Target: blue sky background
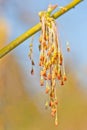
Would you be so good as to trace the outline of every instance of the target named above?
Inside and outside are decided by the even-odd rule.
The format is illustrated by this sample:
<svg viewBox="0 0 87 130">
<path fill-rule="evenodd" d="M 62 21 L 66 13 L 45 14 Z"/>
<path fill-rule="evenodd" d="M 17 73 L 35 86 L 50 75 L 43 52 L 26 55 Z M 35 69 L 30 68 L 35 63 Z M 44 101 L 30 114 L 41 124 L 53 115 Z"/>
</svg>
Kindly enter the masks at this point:
<svg viewBox="0 0 87 130">
<path fill-rule="evenodd" d="M 87 0 L 84 0 L 83 2 L 78 5 L 73 9 L 66 13 L 56 20 L 57 22 L 60 34 L 60 36 L 62 43 L 65 59 L 69 59 L 70 60 L 69 64 L 75 68 L 75 71 L 78 72 L 77 75 L 80 81 L 80 83 L 84 83 L 86 87 L 87 85 L 87 79 L 86 81 L 87 73 Z M 58 4 L 59 6 L 63 6 L 72 1 L 70 0 L 37 0 L 39 1 L 33 0 L 23 0 L 25 1 L 17 0 L 0 0 L 0 17 L 5 19 L 8 22 L 11 29 L 11 33 L 10 35 L 9 42 L 13 40 L 20 35 L 33 26 L 39 22 L 38 12 L 42 10 L 46 10 L 49 4 Z M 16 56 L 19 63 L 23 69 L 25 74 L 25 75 L 27 82 L 29 77 L 31 80 L 35 78 L 39 81 L 39 78 L 37 77 L 38 71 L 39 69 L 37 60 L 39 56 L 38 47 L 38 43 L 39 33 L 36 33 L 34 39 L 34 53 L 35 57 L 34 58 L 36 62 L 36 72 L 35 77 L 30 77 L 29 70 L 30 72 L 30 63 L 28 58 L 29 44 L 31 39 L 26 40 L 26 41 L 10 53 L 13 54 Z M 65 43 L 67 39 L 70 42 L 71 52 L 69 53 L 66 52 L 66 48 Z M 36 81 L 35 84 L 37 83 L 38 86 L 38 84 Z"/>
</svg>

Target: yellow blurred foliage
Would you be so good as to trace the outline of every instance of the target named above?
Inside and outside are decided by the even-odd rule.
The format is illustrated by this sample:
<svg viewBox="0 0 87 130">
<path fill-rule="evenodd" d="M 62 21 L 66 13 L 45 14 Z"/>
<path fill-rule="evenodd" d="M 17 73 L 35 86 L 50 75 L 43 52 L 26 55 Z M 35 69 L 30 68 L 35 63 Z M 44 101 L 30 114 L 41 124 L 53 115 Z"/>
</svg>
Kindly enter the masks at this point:
<svg viewBox="0 0 87 130">
<path fill-rule="evenodd" d="M 24 87 L 23 79 L 21 75 L 22 75 L 22 71 L 21 73 L 20 68 L 16 61 L 14 57 L 10 55 L 8 55 L 6 56 L 0 60 L 0 130 L 20 130 L 24 129 L 29 126 L 29 121 L 30 117 L 32 122 L 33 120 L 33 115 L 37 110 L 35 106 L 32 102 L 32 100 L 29 100 L 29 97 L 27 93 L 26 94 L 26 89 Z M 1 20 L 0 23 L 0 48 L 2 48 L 5 44 L 8 39 L 8 35 L 7 33 L 9 28 L 8 27 L 6 21 Z M 33 110 L 32 108 L 33 106 Z"/>
<path fill-rule="evenodd" d="M 8 37 L 10 33 L 10 28 L 8 24 L 5 20 L 4 18 L 0 18 L 0 49 L 4 46 L 8 39 Z"/>
</svg>

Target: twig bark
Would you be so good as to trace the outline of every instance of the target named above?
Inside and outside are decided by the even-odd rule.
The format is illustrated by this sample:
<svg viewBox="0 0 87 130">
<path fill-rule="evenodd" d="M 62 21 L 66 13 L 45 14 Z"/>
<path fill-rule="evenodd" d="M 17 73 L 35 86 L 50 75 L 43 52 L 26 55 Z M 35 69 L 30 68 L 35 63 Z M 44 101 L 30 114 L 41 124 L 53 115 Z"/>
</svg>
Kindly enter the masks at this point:
<svg viewBox="0 0 87 130">
<path fill-rule="evenodd" d="M 0 50 L 0 59 L 8 53 L 19 45 L 34 34 L 38 32 L 38 30 L 39 32 L 41 28 L 41 24 L 39 23 L 37 24 L 33 27 L 27 31 L 25 33 L 21 35 L 6 46 Z M 56 19 L 68 11 L 73 8 L 78 4 L 84 0 L 73 0 L 72 2 L 62 8 L 58 11 L 53 14 L 52 17 Z"/>
</svg>

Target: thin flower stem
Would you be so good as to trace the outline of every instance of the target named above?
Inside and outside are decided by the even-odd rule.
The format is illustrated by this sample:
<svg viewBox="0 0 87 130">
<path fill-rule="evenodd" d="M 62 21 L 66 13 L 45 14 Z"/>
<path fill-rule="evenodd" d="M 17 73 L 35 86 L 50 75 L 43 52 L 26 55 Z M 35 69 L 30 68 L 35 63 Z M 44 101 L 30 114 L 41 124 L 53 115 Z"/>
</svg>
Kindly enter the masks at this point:
<svg viewBox="0 0 87 130">
<path fill-rule="evenodd" d="M 27 31 L 23 34 L 21 35 L 17 38 L 11 42 L 3 48 L 0 50 L 0 59 L 6 55 L 8 53 L 19 45 L 33 35 L 39 31 L 40 31 L 41 27 L 41 24 L 39 23 L 37 24 L 33 27 Z M 62 8 L 58 11 L 53 14 L 52 17 L 56 19 L 68 11 L 73 8 L 78 4 L 84 0 L 73 0 L 72 2 Z M 51 13 L 55 8 L 51 11 L 47 13 Z"/>
<path fill-rule="evenodd" d="M 54 19 L 56 19 L 68 11 L 73 8 L 81 2 L 85 0 L 72 0 L 72 2 L 71 2 L 67 5 L 63 7 L 58 11 L 56 12 L 52 15 Z"/>
</svg>

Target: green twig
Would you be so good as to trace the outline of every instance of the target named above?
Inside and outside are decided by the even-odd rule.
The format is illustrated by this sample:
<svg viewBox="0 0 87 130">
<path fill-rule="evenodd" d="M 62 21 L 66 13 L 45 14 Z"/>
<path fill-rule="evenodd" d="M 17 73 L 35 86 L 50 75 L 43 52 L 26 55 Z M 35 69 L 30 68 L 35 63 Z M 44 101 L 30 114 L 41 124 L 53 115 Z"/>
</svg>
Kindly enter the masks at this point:
<svg viewBox="0 0 87 130">
<path fill-rule="evenodd" d="M 40 31 L 41 27 L 41 24 L 39 23 L 37 24 L 33 27 L 17 38 L 10 43 L 6 46 L 0 50 L 0 58 L 2 58 L 4 56 L 19 45 L 34 34 L 39 31 Z M 65 13 L 69 10 L 73 8 L 78 4 L 84 0 L 73 0 L 72 2 L 67 5 L 63 7 L 58 11 L 53 14 L 52 17 L 56 19 Z"/>
</svg>

